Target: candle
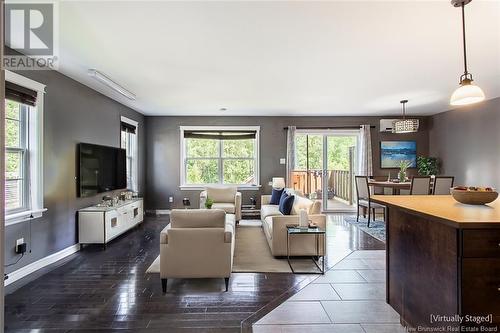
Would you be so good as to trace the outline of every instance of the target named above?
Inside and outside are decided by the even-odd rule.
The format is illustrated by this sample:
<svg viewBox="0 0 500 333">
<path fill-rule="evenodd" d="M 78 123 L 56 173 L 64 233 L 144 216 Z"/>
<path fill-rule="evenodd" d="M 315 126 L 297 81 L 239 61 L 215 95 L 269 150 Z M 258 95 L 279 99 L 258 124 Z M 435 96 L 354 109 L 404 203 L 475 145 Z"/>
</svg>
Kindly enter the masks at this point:
<svg viewBox="0 0 500 333">
<path fill-rule="evenodd" d="M 299 212 L 299 226 L 302 227 L 308 227 L 309 222 L 308 221 L 308 214 L 306 210 L 305 209 L 301 209 Z"/>
</svg>

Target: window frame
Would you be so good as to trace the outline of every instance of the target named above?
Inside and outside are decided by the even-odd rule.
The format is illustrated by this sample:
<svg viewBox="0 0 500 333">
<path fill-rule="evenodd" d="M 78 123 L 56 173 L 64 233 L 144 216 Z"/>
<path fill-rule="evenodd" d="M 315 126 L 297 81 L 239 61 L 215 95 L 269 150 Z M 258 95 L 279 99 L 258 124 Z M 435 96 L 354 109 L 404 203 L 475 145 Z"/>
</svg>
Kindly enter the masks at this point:
<svg viewBox="0 0 500 333">
<path fill-rule="evenodd" d="M 29 119 L 28 114 L 32 111 L 30 106 L 18 102 L 12 101 L 18 103 L 20 108 L 19 119 L 12 119 L 5 116 L 5 120 L 18 121 L 20 126 L 19 137 L 19 147 L 9 147 L 5 146 L 5 154 L 14 153 L 21 153 L 20 165 L 20 178 L 8 179 L 5 176 L 5 186 L 7 186 L 7 182 L 12 181 L 22 181 L 21 207 L 11 209 L 5 209 L 6 216 L 23 212 L 30 209 L 30 201 L 29 188 L 30 176 L 28 158 L 29 160 L 29 141 L 28 143 Z"/>
<path fill-rule="evenodd" d="M 36 106 L 27 106 L 27 116 L 26 136 L 29 141 L 27 144 L 28 149 L 26 150 L 27 154 L 25 160 L 28 160 L 28 167 L 24 168 L 26 175 L 26 188 L 27 206 L 23 209 L 16 212 L 9 212 L 5 211 L 5 225 L 7 226 L 42 217 L 43 213 L 48 210 L 44 206 L 43 179 L 43 115 L 44 103 L 45 85 L 16 73 L 5 70 L 5 80 L 16 84 L 23 87 L 28 88 L 37 92 Z"/>
<path fill-rule="evenodd" d="M 130 156 L 126 153 L 126 159 L 131 158 L 132 171 L 133 175 L 131 177 L 131 187 L 129 188 L 128 177 L 127 178 L 127 188 L 137 193 L 139 191 L 138 186 L 138 178 L 139 174 L 138 170 L 139 150 L 138 135 L 139 133 L 138 122 L 124 116 L 120 116 L 120 122 L 123 122 L 135 126 L 136 130 L 135 134 L 135 139 L 133 143 L 132 152 Z M 122 146 L 122 131 L 120 125 L 120 147 L 127 150 L 127 148 Z M 127 140 L 127 144 L 131 145 L 129 140 Z M 130 133 L 127 134 L 130 135 Z M 134 157 L 135 154 L 135 159 Z"/>
<path fill-rule="evenodd" d="M 180 190 L 202 190 L 207 186 L 237 186 L 238 189 L 245 190 L 257 190 L 261 187 L 260 180 L 260 126 L 180 126 Z M 255 131 L 256 135 L 254 145 L 254 157 L 223 157 L 223 144 L 222 139 L 218 141 L 218 157 L 187 157 L 186 146 L 186 142 L 184 136 L 184 131 L 212 131 L 216 132 L 221 131 Z M 187 160 L 218 160 L 219 179 L 219 183 L 205 184 L 187 184 L 186 180 L 187 166 Z M 223 164 L 224 160 L 254 160 L 254 184 L 224 184 L 224 177 Z"/>
</svg>

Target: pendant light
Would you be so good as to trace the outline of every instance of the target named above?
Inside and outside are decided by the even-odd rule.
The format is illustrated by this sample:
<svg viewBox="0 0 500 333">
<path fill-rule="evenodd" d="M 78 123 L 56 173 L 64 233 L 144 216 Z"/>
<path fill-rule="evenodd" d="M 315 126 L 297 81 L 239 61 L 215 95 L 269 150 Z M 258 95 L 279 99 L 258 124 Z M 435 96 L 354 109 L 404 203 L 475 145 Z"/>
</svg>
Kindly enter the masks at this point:
<svg viewBox="0 0 500 333">
<path fill-rule="evenodd" d="M 481 88 L 473 84 L 473 79 L 472 74 L 468 72 L 467 65 L 466 45 L 465 26 L 465 6 L 473 0 L 452 0 L 451 2 L 454 7 L 460 7 L 462 12 L 462 23 L 463 41 L 464 63 L 464 74 L 460 76 L 460 87 L 455 90 L 450 99 L 450 104 L 455 106 L 466 105 L 476 103 L 484 100 L 485 96 Z"/>
<path fill-rule="evenodd" d="M 418 131 L 419 125 L 419 120 L 417 119 L 406 119 L 406 104 L 409 100 L 401 100 L 400 102 L 402 105 L 402 109 L 403 119 L 397 120 L 393 122 L 393 128 L 392 132 L 395 133 L 413 133 Z"/>
</svg>

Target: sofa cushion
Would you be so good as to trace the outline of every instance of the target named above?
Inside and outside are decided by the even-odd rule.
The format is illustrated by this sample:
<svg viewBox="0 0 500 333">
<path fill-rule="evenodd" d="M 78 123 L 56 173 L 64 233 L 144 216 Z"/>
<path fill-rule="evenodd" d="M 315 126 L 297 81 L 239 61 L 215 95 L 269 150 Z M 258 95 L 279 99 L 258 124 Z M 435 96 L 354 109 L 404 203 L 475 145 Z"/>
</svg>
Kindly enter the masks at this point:
<svg viewBox="0 0 500 333">
<path fill-rule="evenodd" d="M 282 195 L 285 190 L 286 189 L 279 189 L 281 190 L 275 189 L 273 187 L 271 198 L 269 204 L 274 205 L 279 205 L 279 202 Z"/>
<path fill-rule="evenodd" d="M 293 195 L 288 195 L 283 199 L 285 200 L 280 200 L 279 211 L 284 215 L 290 215 L 292 211 L 295 196 Z"/>
<path fill-rule="evenodd" d="M 272 216 L 283 215 L 279 210 L 279 206 L 277 205 L 262 205 L 261 210 L 261 219 L 264 219 L 268 217 L 268 216 Z"/>
<path fill-rule="evenodd" d="M 224 211 L 229 214 L 234 214 L 235 212 L 235 207 L 234 203 L 227 203 L 221 202 L 220 202 L 213 203 L 212 208 L 213 209 L 219 209 Z"/>
<path fill-rule="evenodd" d="M 227 243 L 234 242 L 235 234 L 235 215 L 233 214 L 226 214 L 225 234 L 224 236 L 226 244 Z"/>
<path fill-rule="evenodd" d="M 313 204 L 313 201 L 307 198 L 299 196 L 295 196 L 295 201 L 294 199 L 292 214 L 294 215 L 298 215 L 301 209 L 305 209 L 308 213 L 310 213 L 310 209 Z"/>
<path fill-rule="evenodd" d="M 321 201 L 319 200 L 315 200 L 311 206 L 309 212 L 310 215 L 321 214 Z"/>
<path fill-rule="evenodd" d="M 226 221 L 226 214 L 223 210 L 215 209 L 173 209 L 170 215 L 170 222 L 173 228 L 224 228 Z"/>
<path fill-rule="evenodd" d="M 273 231 L 273 225 L 272 220 L 273 222 L 273 216 L 269 216 L 265 218 L 263 222 L 264 224 L 264 230 L 268 239 L 272 239 Z"/>
<path fill-rule="evenodd" d="M 234 232 L 236 222 L 235 221 L 235 215 L 233 214 L 226 214 L 226 227 L 231 227 Z"/>
<path fill-rule="evenodd" d="M 214 202 L 219 203 L 234 203 L 237 190 L 237 188 L 232 186 L 220 186 L 218 187 L 207 187 L 206 189 L 207 197 L 213 200 Z"/>
</svg>

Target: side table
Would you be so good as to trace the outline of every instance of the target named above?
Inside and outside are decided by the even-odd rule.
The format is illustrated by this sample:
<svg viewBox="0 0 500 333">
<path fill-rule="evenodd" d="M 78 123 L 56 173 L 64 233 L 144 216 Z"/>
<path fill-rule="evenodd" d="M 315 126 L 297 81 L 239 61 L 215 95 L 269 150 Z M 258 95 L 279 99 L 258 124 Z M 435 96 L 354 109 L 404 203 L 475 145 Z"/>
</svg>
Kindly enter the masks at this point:
<svg viewBox="0 0 500 333">
<path fill-rule="evenodd" d="M 242 205 L 242 209 L 241 211 L 242 215 L 242 219 L 255 219 L 260 220 L 260 209 L 257 209 L 255 205 Z"/>
<path fill-rule="evenodd" d="M 318 274 L 315 272 L 298 272 L 294 270 L 290 260 L 290 238 L 295 235 L 310 235 L 315 237 L 316 249 L 316 257 L 312 256 L 311 258 L 314 263 L 319 270 L 321 274 L 325 274 L 325 266 L 326 244 L 326 237 L 324 237 L 323 248 L 323 255 L 320 254 L 320 247 L 319 243 L 320 235 L 326 235 L 326 231 L 318 227 L 314 228 L 304 228 L 294 225 L 287 225 L 287 260 L 289 265 L 291 269 L 293 274 Z M 321 266 L 318 264 L 321 258 Z"/>
</svg>

